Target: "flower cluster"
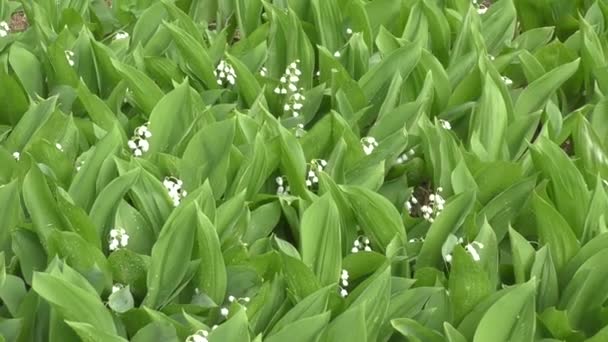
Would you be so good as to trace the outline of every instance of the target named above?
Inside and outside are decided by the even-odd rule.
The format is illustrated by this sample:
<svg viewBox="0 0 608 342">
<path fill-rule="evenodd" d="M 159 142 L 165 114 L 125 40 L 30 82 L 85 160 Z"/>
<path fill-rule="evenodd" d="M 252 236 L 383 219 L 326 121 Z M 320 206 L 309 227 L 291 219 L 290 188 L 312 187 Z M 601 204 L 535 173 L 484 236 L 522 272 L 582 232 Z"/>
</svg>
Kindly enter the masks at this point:
<svg viewBox="0 0 608 342">
<path fill-rule="evenodd" d="M 124 284 L 117 283 L 113 285 L 111 291 L 112 294 L 117 292 L 126 286 L 122 285 Z"/>
<path fill-rule="evenodd" d="M 298 124 L 297 125 L 295 129 L 295 133 L 296 138 L 300 138 L 304 136 L 306 133 L 305 129 L 304 128 L 304 124 L 300 124 L 302 123 Z"/>
<path fill-rule="evenodd" d="M 458 244 L 463 245 L 466 252 L 470 254 L 473 259 L 473 260 L 477 262 L 481 260 L 480 254 L 479 253 L 477 249 L 483 249 L 484 245 L 480 242 L 476 241 L 474 241 L 465 245 L 464 244 L 464 240 L 461 236 L 459 239 L 458 237 Z M 451 253 L 444 256 L 444 260 L 448 263 L 452 263 L 451 262 L 453 258 Z"/>
<path fill-rule="evenodd" d="M 69 65 L 72 66 L 76 65 L 75 64 L 74 57 L 75 55 L 73 51 L 69 50 L 66 50 L 64 51 L 66 59 L 67 60 Z"/>
<path fill-rule="evenodd" d="M 323 171 L 324 169 L 327 165 L 327 161 L 326 161 L 322 159 L 314 159 L 310 161 L 308 173 L 307 171 L 306 185 L 308 188 L 312 188 L 313 186 L 317 185 L 319 181 L 318 176 L 319 172 Z"/>
<path fill-rule="evenodd" d="M 370 246 L 370 241 L 367 237 L 363 236 L 359 236 L 353 243 L 353 246 L 351 250 L 352 253 L 357 253 L 361 251 L 372 251 L 371 247 Z"/>
<path fill-rule="evenodd" d="M 303 88 L 298 88 L 298 84 L 300 80 L 300 76 L 302 75 L 301 71 L 298 66 L 300 60 L 298 59 L 290 64 L 286 69 L 284 74 L 280 79 L 280 85 L 274 89 L 274 94 L 286 95 L 286 101 L 283 107 L 284 112 L 291 115 L 293 117 L 298 117 L 303 107 L 303 101 L 306 99 L 302 92 Z"/>
<path fill-rule="evenodd" d="M 442 128 L 443 128 L 447 130 L 451 130 L 452 128 L 452 127 L 450 123 L 451 122 L 441 119 L 440 118 L 439 122 Z"/>
<path fill-rule="evenodd" d="M 121 228 L 117 228 L 115 229 L 111 229 L 110 232 L 109 245 L 109 249 L 110 251 L 114 251 L 121 247 L 123 248 L 127 246 L 129 240 L 129 236 L 125 230 L 125 229 Z"/>
<path fill-rule="evenodd" d="M 276 177 L 275 181 L 277 185 L 277 195 L 281 196 L 284 195 L 290 195 L 290 188 L 287 182 L 287 180 L 285 176 L 280 176 Z"/>
<path fill-rule="evenodd" d="M 167 190 L 169 195 L 172 200 L 174 206 L 178 206 L 183 198 L 187 196 L 187 192 L 182 189 L 183 181 L 174 177 L 164 177 L 163 184 Z"/>
<path fill-rule="evenodd" d="M 374 137 L 368 136 L 370 137 L 365 137 L 361 138 L 361 142 L 363 149 L 363 150 L 366 155 L 370 155 L 374 150 L 379 145 L 377 141 Z"/>
<path fill-rule="evenodd" d="M 148 122 L 143 125 L 135 128 L 133 137 L 128 141 L 128 145 L 132 152 L 136 157 L 139 157 L 149 150 L 149 144 L 148 140 L 152 135 L 148 127 Z"/>
<path fill-rule="evenodd" d="M 348 284 L 349 275 L 347 270 L 343 269 L 341 272 L 340 281 L 341 285 L 339 286 L 340 290 L 340 294 L 343 298 L 347 296 L 348 295 L 348 291 L 345 289 L 348 287 L 349 283 Z"/>
<path fill-rule="evenodd" d="M 411 157 L 415 155 L 415 151 L 412 149 L 410 149 L 407 153 L 403 153 L 396 159 L 395 163 L 398 164 L 402 164 L 408 161 L 410 157 Z"/>
<path fill-rule="evenodd" d="M 221 86 L 231 85 L 235 85 L 236 79 L 237 77 L 234 69 L 231 64 L 230 64 L 224 60 L 221 60 L 215 70 L 214 74 L 217 80 L 217 84 Z"/>
<path fill-rule="evenodd" d="M 482 15 L 486 13 L 487 12 L 489 8 L 482 3 L 478 3 L 478 1 L 476 0 L 472 0 L 473 4 L 477 7 L 477 10 L 478 14 Z"/>
<path fill-rule="evenodd" d="M 11 31 L 9 26 L 6 21 L 1 21 L 0 24 L 0 37 L 6 37 L 10 32 Z"/>
<path fill-rule="evenodd" d="M 119 31 L 115 34 L 114 39 L 114 40 L 118 40 L 127 39 L 129 38 L 129 33 L 128 33 L 124 31 Z"/>
<path fill-rule="evenodd" d="M 420 204 L 417 198 L 413 196 L 404 204 L 410 215 L 414 213 L 416 208 L 419 206 L 419 211 L 422 217 L 429 222 L 433 222 L 439 214 L 443 211 L 445 203 L 445 199 L 441 196 L 442 188 L 443 187 L 439 187 L 435 192 L 431 193 L 425 203 Z"/>
<path fill-rule="evenodd" d="M 250 302 L 250 298 L 248 297 L 244 297 L 238 298 L 234 296 L 230 295 L 228 297 L 228 301 L 231 303 L 238 302 L 242 301 L 247 303 Z"/>
<path fill-rule="evenodd" d="M 207 338 L 209 334 L 207 330 L 200 329 L 193 334 L 188 336 L 185 341 L 188 342 L 208 342 Z"/>
</svg>

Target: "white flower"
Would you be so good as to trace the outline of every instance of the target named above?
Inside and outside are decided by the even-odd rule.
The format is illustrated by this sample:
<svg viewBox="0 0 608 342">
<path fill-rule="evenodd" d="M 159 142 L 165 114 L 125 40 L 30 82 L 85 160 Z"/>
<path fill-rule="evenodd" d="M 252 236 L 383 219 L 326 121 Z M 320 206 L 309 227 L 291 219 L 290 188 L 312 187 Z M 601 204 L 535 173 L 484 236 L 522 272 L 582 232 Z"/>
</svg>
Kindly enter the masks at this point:
<svg viewBox="0 0 608 342">
<path fill-rule="evenodd" d="M 64 53 L 69 65 L 72 66 L 76 65 L 75 64 L 74 59 L 73 59 L 75 55 L 71 50 L 65 50 Z"/>
<path fill-rule="evenodd" d="M 404 205 L 408 212 L 410 216 L 417 214 L 423 217 L 427 221 L 432 223 L 443 210 L 444 209 L 445 201 L 441 194 L 442 189 L 440 186 L 436 191 L 428 195 L 428 197 L 423 204 L 419 205 L 418 199 L 413 195 L 406 201 Z"/>
<path fill-rule="evenodd" d="M 224 307 L 222 309 L 221 307 L 220 313 L 222 316 L 227 317 L 229 314 L 229 309 Z"/>
<path fill-rule="evenodd" d="M 207 336 L 208 338 L 208 332 L 205 330 L 201 330 L 203 329 L 199 330 L 195 333 L 187 337 L 185 341 L 188 342 L 208 342 Z"/>
<path fill-rule="evenodd" d="M 444 256 L 444 260 L 448 263 L 451 263 L 452 259 L 452 255 L 450 254 L 448 254 Z"/>
<path fill-rule="evenodd" d="M 296 128 L 295 129 L 295 134 L 296 138 L 300 138 L 304 136 L 306 133 L 306 131 L 304 129 L 304 124 L 297 124 Z"/>
<path fill-rule="evenodd" d="M 111 293 L 115 293 L 125 287 L 123 286 L 125 285 L 123 285 L 119 283 L 112 285 Z"/>
<path fill-rule="evenodd" d="M 139 126 L 134 129 L 134 135 L 142 139 L 147 139 L 151 137 L 153 135 L 152 134 L 148 127 L 149 123 L 144 123 L 143 125 Z"/>
<path fill-rule="evenodd" d="M 363 236 L 359 236 L 353 243 L 353 247 L 351 248 L 351 252 L 353 253 L 357 253 L 361 251 L 372 251 L 372 249 L 370 245 L 370 241 L 367 237 Z"/>
<path fill-rule="evenodd" d="M 20 159 L 20 153 L 18 152 L 13 152 L 12 155 L 15 160 L 19 161 Z"/>
<path fill-rule="evenodd" d="M 480 256 L 476 248 L 483 249 L 484 247 L 485 246 L 481 243 L 476 241 L 472 241 L 474 242 L 468 244 L 465 246 L 465 250 L 471 255 L 474 261 L 480 261 Z"/>
<path fill-rule="evenodd" d="M 58 150 L 63 151 L 63 148 L 61 144 L 60 143 L 56 143 L 55 146 Z"/>
<path fill-rule="evenodd" d="M 263 77 L 266 77 L 268 73 L 267 69 L 266 67 L 262 67 L 260 71 L 260 75 Z"/>
<path fill-rule="evenodd" d="M 509 86 L 513 84 L 513 81 L 509 78 L 506 76 L 501 76 L 501 78 L 505 85 Z"/>
<path fill-rule="evenodd" d="M 366 155 L 370 155 L 379 144 L 378 143 L 374 137 L 368 136 L 370 137 L 363 137 L 361 140 L 363 150 Z"/>
<path fill-rule="evenodd" d="M 353 30 L 351 28 L 347 28 L 346 30 L 346 34 L 348 35 L 352 35 L 353 34 Z"/>
<path fill-rule="evenodd" d="M 489 8 L 483 5 L 480 5 L 477 10 L 477 12 L 480 16 L 481 15 L 485 14 L 488 10 Z"/>
<path fill-rule="evenodd" d="M 183 181 L 175 177 L 169 176 L 164 178 L 163 183 L 174 206 L 178 206 L 183 198 L 187 195 L 186 191 L 182 189 Z"/>
<path fill-rule="evenodd" d="M 114 40 L 118 40 L 127 39 L 129 38 L 129 33 L 128 33 L 124 31 L 119 31 L 115 34 L 114 39 Z"/>
<path fill-rule="evenodd" d="M 121 247 L 125 248 L 128 244 L 129 236 L 123 228 L 116 228 L 110 230 L 109 247 L 109 251 L 113 251 Z"/>
<path fill-rule="evenodd" d="M 275 181 L 277 185 L 277 189 L 276 194 L 279 196 L 286 196 L 290 194 L 290 189 L 288 183 L 287 185 L 287 180 L 285 176 L 280 176 L 275 178 Z"/>
<path fill-rule="evenodd" d="M 303 106 L 301 101 L 305 99 L 304 95 L 302 95 L 303 89 L 299 88 L 298 85 L 302 73 L 299 67 L 300 60 L 298 59 L 288 65 L 284 73 L 279 79 L 280 85 L 274 89 L 274 94 L 286 95 L 285 103 L 283 106 L 283 111 L 287 114 L 291 114 L 292 117 L 298 117 Z"/>
<path fill-rule="evenodd" d="M 215 70 L 214 73 L 218 85 L 222 86 L 227 85 L 235 85 L 236 80 L 237 76 L 232 66 L 226 60 L 221 60 Z"/>
<path fill-rule="evenodd" d="M 443 128 L 447 130 L 451 130 L 452 127 L 449 121 L 444 120 L 440 119 L 439 122 L 442 127 Z"/>
<path fill-rule="evenodd" d="M 337 52 L 334 52 L 333 56 L 337 58 L 341 57 L 341 53 L 339 51 L 335 51 Z"/>
<path fill-rule="evenodd" d="M 344 298 L 348 295 L 348 291 L 346 289 L 342 288 L 340 290 L 340 295 L 343 299 Z"/>
<path fill-rule="evenodd" d="M 11 31 L 9 26 L 6 21 L 1 21 L 0 24 L 0 37 L 6 37 L 10 32 Z"/>
<path fill-rule="evenodd" d="M 324 170 L 324 169 L 327 165 L 327 161 L 326 161 L 322 159 L 313 159 L 310 163 L 307 174 L 307 177 L 305 181 L 307 188 L 311 188 L 319 182 L 318 173 Z"/>
</svg>

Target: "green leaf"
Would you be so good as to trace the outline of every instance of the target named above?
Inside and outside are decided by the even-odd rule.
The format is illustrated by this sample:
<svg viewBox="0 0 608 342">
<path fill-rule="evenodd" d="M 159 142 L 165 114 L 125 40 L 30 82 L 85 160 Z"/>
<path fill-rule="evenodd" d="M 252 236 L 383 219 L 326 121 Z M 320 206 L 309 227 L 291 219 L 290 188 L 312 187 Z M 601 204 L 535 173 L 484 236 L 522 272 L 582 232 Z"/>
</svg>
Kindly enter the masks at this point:
<svg viewBox="0 0 608 342">
<path fill-rule="evenodd" d="M 317 341 L 320 334 L 325 328 L 329 322 L 331 315 L 329 311 L 313 316 L 304 318 L 289 324 L 276 333 L 265 338 L 265 341 L 275 342 L 279 342 L 288 340 L 296 342 L 312 342 Z"/>
<path fill-rule="evenodd" d="M 503 154 L 504 148 L 504 138 L 508 123 L 508 118 L 507 107 L 500 91 L 493 78 L 489 74 L 485 78 L 481 97 L 471 119 L 471 135 L 470 139 L 475 141 L 475 144 L 471 143 L 472 150 L 482 159 L 489 158 L 489 161 L 500 159 Z M 476 150 L 476 146 L 484 146 L 485 153 Z"/>
<path fill-rule="evenodd" d="M 455 322 L 460 322 L 463 317 L 471 310 L 483 299 L 492 292 L 493 288 L 488 275 L 478 261 L 475 261 L 462 247 L 458 246 L 453 251 L 452 265 L 449 280 L 449 287 L 450 295 L 453 308 Z"/>
<path fill-rule="evenodd" d="M 197 237 L 198 255 L 201 260 L 198 273 L 198 287 L 200 291 L 210 297 L 216 303 L 222 303 L 226 293 L 227 281 L 226 269 L 217 232 L 215 228 L 208 218 L 203 213 L 199 212 L 198 217 L 197 231 L 196 235 Z"/>
<path fill-rule="evenodd" d="M 583 231 L 584 223 L 590 197 L 590 195 L 583 177 L 574 164 L 563 151 L 555 144 L 546 138 L 542 137 L 531 147 L 531 153 L 534 164 L 542 173 L 543 175 L 551 180 L 550 186 L 552 198 L 558 211 L 569 224 L 577 237 L 581 236 Z M 555 258 L 556 266 L 559 262 Z"/>
<path fill-rule="evenodd" d="M 533 341 L 536 327 L 535 306 L 535 300 L 536 280 L 531 280 L 529 282 L 519 285 L 512 291 L 506 294 L 495 302 L 488 310 L 480 321 L 474 336 L 473 342 L 492 341 L 500 342 L 515 341 L 520 341 L 524 342 Z"/>
<path fill-rule="evenodd" d="M 244 310 L 240 309 L 237 313 L 232 316 L 223 324 L 219 325 L 216 329 L 211 331 L 209 335 L 209 342 L 235 341 L 239 341 L 248 342 L 250 339 L 248 328 L 248 321 L 247 316 Z"/>
<path fill-rule="evenodd" d="M 441 247 L 449 235 L 457 230 L 462 224 L 472 208 L 475 201 L 475 192 L 467 191 L 450 199 L 442 212 L 431 225 L 428 231 L 417 260 L 417 268 L 430 267 L 440 267 L 442 258 Z"/>
<path fill-rule="evenodd" d="M 329 194 L 323 196 L 315 202 L 304 212 L 300 229 L 301 249 L 303 262 L 311 267 L 320 280 L 321 285 L 328 285 L 337 282 L 339 278 L 341 269 L 341 241 L 339 213 L 335 204 Z"/>
<path fill-rule="evenodd" d="M 55 110 L 57 103 L 57 97 L 52 97 L 37 103 L 32 103 L 27 111 L 12 130 L 6 142 L 6 147 L 10 150 L 20 152 L 29 144 L 31 143 L 31 139 L 47 121 Z"/>
<path fill-rule="evenodd" d="M 397 319 L 391 320 L 392 325 L 399 333 L 408 338 L 408 340 L 418 341 L 439 342 L 444 341 L 441 335 L 437 332 L 420 324 L 420 323 L 414 320 L 406 318 Z"/>
<path fill-rule="evenodd" d="M 580 59 L 578 59 L 570 63 L 562 65 L 550 71 L 540 78 L 531 83 L 519 96 L 515 104 L 514 113 L 519 116 L 524 116 L 541 108 L 552 95 L 571 77 L 573 76 L 579 67 Z"/>
<path fill-rule="evenodd" d="M 559 271 L 576 253 L 579 249 L 579 243 L 571 228 L 558 211 L 536 193 L 532 196 L 532 204 L 535 214 L 537 224 L 540 243 L 544 245 L 548 245 L 553 260 L 555 264 L 555 268 Z"/>
<path fill-rule="evenodd" d="M 178 26 L 165 22 L 164 25 L 168 28 L 175 43 L 195 76 L 205 84 L 208 89 L 218 89 L 217 81 L 213 72 L 214 71 L 216 62 L 212 60 L 206 48 L 187 32 Z"/>
<path fill-rule="evenodd" d="M 391 241 L 396 237 L 404 243 L 406 239 L 404 227 L 399 213 L 390 201 L 381 195 L 370 190 L 360 187 L 349 187 L 344 190 L 346 190 L 347 200 L 349 201 L 353 211 L 354 217 L 366 235 L 370 237 L 375 247 L 377 246 L 383 252 Z"/>
<path fill-rule="evenodd" d="M 164 95 L 163 91 L 143 72 L 127 64 L 113 60 L 113 64 L 128 85 L 128 89 L 132 91 L 134 100 L 137 106 L 143 111 L 145 116 L 148 117 L 158 102 Z"/>
<path fill-rule="evenodd" d="M 513 261 L 512 260 L 516 284 L 517 283 L 524 283 L 529 277 L 529 273 L 533 264 L 535 254 L 535 250 L 532 246 L 520 233 L 509 227 L 509 239 L 511 247 L 511 253 Z"/>
<path fill-rule="evenodd" d="M 537 311 L 543 311 L 548 308 L 556 305 L 559 297 L 559 290 L 556 270 L 554 265 L 548 248 L 545 246 L 536 252 L 536 256 L 530 272 L 532 278 L 538 279 L 539 283 L 539 291 L 537 299 Z"/>
<path fill-rule="evenodd" d="M 141 168 L 136 168 L 114 179 L 101 191 L 93 204 L 89 214 L 91 219 L 98 229 L 98 236 L 102 241 L 111 227 L 112 228 L 115 216 L 122 199 L 133 185 L 138 181 L 142 172 Z"/>
<path fill-rule="evenodd" d="M 150 147 L 148 153 L 163 152 L 173 152 L 175 148 L 187 132 L 190 124 L 196 119 L 192 108 L 191 93 L 191 89 L 186 79 L 180 85 L 160 99 L 152 111 L 149 118 L 149 128 L 152 134 L 149 140 Z"/>
<path fill-rule="evenodd" d="M 418 45 L 411 44 L 402 47 L 394 51 L 387 56 L 379 63 L 370 69 L 358 82 L 366 97 L 369 100 L 373 99 L 381 89 L 386 82 L 391 79 L 390 75 L 394 75 L 396 71 L 405 79 L 417 64 L 421 54 L 421 47 Z"/>
<path fill-rule="evenodd" d="M 180 175 L 184 183 L 186 188 L 195 188 L 204 183 L 205 179 L 209 178 L 211 187 L 214 195 L 218 198 L 223 194 L 227 182 L 226 173 L 230 156 L 230 150 L 235 132 L 235 125 L 234 120 L 226 120 L 210 124 L 201 129 L 197 134 L 192 137 L 185 150 L 182 158 L 179 164 Z"/>
<path fill-rule="evenodd" d="M 80 170 L 74 177 L 68 191 L 75 203 L 87 211 L 95 201 L 97 191 L 96 184 L 98 177 L 101 173 L 102 166 L 104 162 L 119 150 L 122 146 L 120 129 L 114 125 L 114 128 L 110 131 L 92 148 L 91 152 L 86 158 Z"/>
<path fill-rule="evenodd" d="M 196 207 L 194 202 L 176 209 L 164 225 L 158 238 L 152 249 L 150 265 L 147 277 L 147 285 L 148 291 L 142 305 L 152 308 L 157 308 L 162 307 L 167 304 L 185 276 L 192 252 L 193 244 L 197 222 L 197 218 Z"/>
<path fill-rule="evenodd" d="M 330 291 L 335 290 L 335 286 L 331 285 L 319 290 L 311 294 L 299 302 L 280 319 L 268 334 L 269 337 L 287 328 L 291 324 L 300 320 L 321 314 L 326 311 L 329 299 Z"/>
<path fill-rule="evenodd" d="M 69 281 L 60 274 L 52 275 L 54 274 L 36 272 L 34 274 L 32 287 L 41 297 L 47 301 L 64 316 L 67 320 L 89 324 L 98 328 L 106 333 L 115 334 L 116 330 L 111 316 L 100 299 L 94 291 L 80 286 L 76 283 Z M 80 277 L 79 282 L 88 283 L 85 279 Z"/>
<path fill-rule="evenodd" d="M 94 325 L 87 323 L 83 323 L 72 321 L 66 321 L 67 324 L 76 332 L 83 342 L 126 342 L 127 340 L 121 337 L 96 328 Z"/>
<path fill-rule="evenodd" d="M 61 214 L 47 182 L 43 174 L 38 165 L 33 165 L 30 170 L 26 175 L 23 182 L 23 196 L 25 205 L 30 215 L 35 230 L 43 244 L 46 244 L 50 234 L 55 230 L 68 230 L 70 227 L 68 222 Z"/>
</svg>

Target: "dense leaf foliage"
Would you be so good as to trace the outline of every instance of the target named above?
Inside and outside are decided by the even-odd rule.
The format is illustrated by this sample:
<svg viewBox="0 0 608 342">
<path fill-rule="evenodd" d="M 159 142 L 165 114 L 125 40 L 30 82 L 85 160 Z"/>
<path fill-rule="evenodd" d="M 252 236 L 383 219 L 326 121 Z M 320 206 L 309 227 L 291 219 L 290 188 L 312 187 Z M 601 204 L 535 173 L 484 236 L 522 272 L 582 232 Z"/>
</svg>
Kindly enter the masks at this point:
<svg viewBox="0 0 608 342">
<path fill-rule="evenodd" d="M 608 0 L 498 1 L 445 0 L 66 0 L 0 1 L 0 341 L 30 341 L 446 341 L 451 342 L 608 341 L 608 226 L 608 116 Z"/>
</svg>

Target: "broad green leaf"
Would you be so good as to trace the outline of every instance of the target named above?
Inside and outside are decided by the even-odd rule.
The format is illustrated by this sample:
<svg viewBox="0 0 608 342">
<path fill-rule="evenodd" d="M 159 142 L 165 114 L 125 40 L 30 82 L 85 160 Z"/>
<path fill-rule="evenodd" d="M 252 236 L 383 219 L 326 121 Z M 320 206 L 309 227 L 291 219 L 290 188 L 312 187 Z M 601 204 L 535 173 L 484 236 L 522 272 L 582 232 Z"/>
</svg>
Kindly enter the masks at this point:
<svg viewBox="0 0 608 342">
<path fill-rule="evenodd" d="M 579 66 L 580 58 L 570 63 L 562 65 L 550 71 L 546 74 L 529 85 L 519 96 L 515 104 L 514 113 L 519 116 L 524 116 L 541 108 L 546 102 L 561 86 L 566 81 L 575 74 Z"/>
<path fill-rule="evenodd" d="M 455 321 L 458 322 L 483 299 L 492 292 L 493 287 L 489 278 L 479 261 L 474 260 L 462 247 L 458 246 L 453 250 L 452 265 L 449 280 L 449 288 Z"/>
<path fill-rule="evenodd" d="M 80 287 L 75 283 L 69 281 L 58 275 L 38 272 L 34 274 L 32 287 L 39 295 L 47 301 L 63 315 L 67 320 L 89 324 L 98 328 L 107 333 L 112 334 L 117 332 L 111 316 L 100 299 L 95 292 L 92 292 L 88 289 Z M 84 278 L 79 281 L 86 282 Z"/>
<path fill-rule="evenodd" d="M 204 293 L 217 303 L 221 303 L 225 297 L 226 291 L 226 268 L 220 246 L 220 242 L 215 228 L 205 214 L 198 212 L 198 218 L 196 235 L 197 239 L 198 255 L 201 260 L 198 272 L 198 287 L 200 291 Z"/>
<path fill-rule="evenodd" d="M 542 173 L 546 177 L 550 179 L 551 196 L 559 212 L 568 223 L 577 237 L 581 236 L 584 225 L 585 217 L 590 197 L 589 191 L 582 175 L 565 153 L 556 145 L 548 139 L 543 137 L 538 140 L 531 148 L 531 153 L 534 164 Z M 558 260 L 554 259 L 556 265 L 559 264 Z"/>
<path fill-rule="evenodd" d="M 462 224 L 472 208 L 475 200 L 475 192 L 467 191 L 450 199 L 442 212 L 431 225 L 428 231 L 417 260 L 417 268 L 428 267 L 439 267 L 441 263 L 441 247 L 449 235 L 457 230 Z"/>
<path fill-rule="evenodd" d="M 187 271 L 187 265 L 191 257 L 197 221 L 196 207 L 193 202 L 175 210 L 164 225 L 158 238 L 153 247 L 151 255 L 150 266 L 147 277 L 147 283 L 148 291 L 144 300 L 143 304 L 151 308 L 163 307 L 178 288 Z"/>
<path fill-rule="evenodd" d="M 555 264 L 555 268 L 559 271 L 576 253 L 579 249 L 579 243 L 574 233 L 568 224 L 556 209 L 551 206 L 548 202 L 535 193 L 532 198 L 532 204 L 535 214 L 537 224 L 540 243 L 548 246 L 553 260 Z"/>
<path fill-rule="evenodd" d="M 303 262 L 311 267 L 320 280 L 321 285 L 328 285 L 337 282 L 339 279 L 341 267 L 341 235 L 339 213 L 331 195 L 325 195 L 316 201 L 304 212 L 300 229 L 301 248 Z"/>
<path fill-rule="evenodd" d="M 492 341 L 502 342 L 513 341 L 523 341 L 521 342 L 533 341 L 536 327 L 535 306 L 535 292 L 537 284 L 534 279 L 529 282 L 519 285 L 512 291 L 506 294 L 495 302 L 488 310 L 480 321 L 474 336 L 473 342 Z"/>
<path fill-rule="evenodd" d="M 363 231 L 381 251 L 384 251 L 391 241 L 396 237 L 403 243 L 406 239 L 406 234 L 399 213 L 392 204 L 383 196 L 370 190 L 359 187 L 349 187 L 345 189 L 347 198 L 353 211 L 354 217 Z"/>
<path fill-rule="evenodd" d="M 84 323 L 73 321 L 66 321 L 67 324 L 76 332 L 83 342 L 106 342 L 104 341 L 113 342 L 126 342 L 127 340 L 117 335 L 112 334 L 101 330 L 95 327 L 95 325 L 88 323 Z"/>
</svg>

